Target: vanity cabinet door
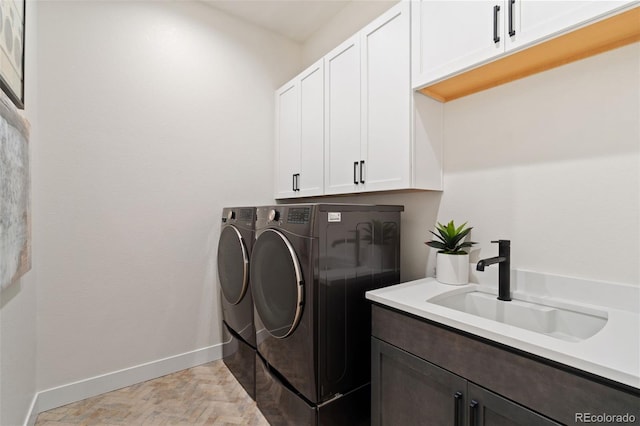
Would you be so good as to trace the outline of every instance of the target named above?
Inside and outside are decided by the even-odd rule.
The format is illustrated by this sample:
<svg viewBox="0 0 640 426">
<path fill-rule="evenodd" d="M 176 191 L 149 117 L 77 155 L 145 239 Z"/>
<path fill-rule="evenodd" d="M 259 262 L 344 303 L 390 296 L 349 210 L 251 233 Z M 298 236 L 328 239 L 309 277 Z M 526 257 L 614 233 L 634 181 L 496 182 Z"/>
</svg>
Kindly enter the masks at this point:
<svg viewBox="0 0 640 426">
<path fill-rule="evenodd" d="M 468 410 L 469 426 L 542 426 L 561 425 L 524 407 L 506 399 L 496 394 L 471 383 L 468 383 Z"/>
<path fill-rule="evenodd" d="M 415 356 L 403 351 L 376 338 L 372 338 L 372 378 L 371 382 L 372 402 L 371 424 L 375 426 L 418 425 L 448 425 L 461 426 L 465 424 L 465 402 L 466 380 Z"/>
</svg>

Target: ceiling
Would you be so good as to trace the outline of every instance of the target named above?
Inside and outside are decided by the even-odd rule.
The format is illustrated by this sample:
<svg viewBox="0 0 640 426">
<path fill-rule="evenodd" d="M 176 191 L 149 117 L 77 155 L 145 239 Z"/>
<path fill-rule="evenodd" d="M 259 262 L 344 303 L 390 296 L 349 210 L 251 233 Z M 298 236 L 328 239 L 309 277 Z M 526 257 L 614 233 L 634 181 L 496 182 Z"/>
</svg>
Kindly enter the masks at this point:
<svg viewBox="0 0 640 426">
<path fill-rule="evenodd" d="M 352 0 L 201 0 L 216 8 L 247 21 L 280 34 L 297 42 L 303 43 L 315 32 L 330 20 Z"/>
</svg>

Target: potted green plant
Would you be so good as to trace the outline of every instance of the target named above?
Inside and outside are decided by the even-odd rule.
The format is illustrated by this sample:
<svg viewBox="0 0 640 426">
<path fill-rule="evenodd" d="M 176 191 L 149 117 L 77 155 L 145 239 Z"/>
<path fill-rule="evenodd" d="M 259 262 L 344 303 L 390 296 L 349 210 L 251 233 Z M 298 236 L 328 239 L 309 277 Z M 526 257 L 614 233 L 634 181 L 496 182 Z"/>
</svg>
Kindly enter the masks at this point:
<svg viewBox="0 0 640 426">
<path fill-rule="evenodd" d="M 436 257 L 436 278 L 439 282 L 447 284 L 460 285 L 467 284 L 469 280 L 469 254 L 465 249 L 471 247 L 475 242 L 465 240 L 473 227 L 467 227 L 467 222 L 459 226 L 455 225 L 452 219 L 446 226 L 438 222 L 436 228 L 437 232 L 429 231 L 436 237 L 432 241 L 424 242 L 430 247 L 438 249 Z"/>
</svg>

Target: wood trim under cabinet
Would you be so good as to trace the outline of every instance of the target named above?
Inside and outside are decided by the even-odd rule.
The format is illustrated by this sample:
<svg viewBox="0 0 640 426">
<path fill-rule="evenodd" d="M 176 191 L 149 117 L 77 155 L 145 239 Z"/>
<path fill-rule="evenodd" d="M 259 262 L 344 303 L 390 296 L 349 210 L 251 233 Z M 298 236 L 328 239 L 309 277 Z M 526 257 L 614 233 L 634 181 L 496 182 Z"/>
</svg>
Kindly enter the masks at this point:
<svg viewBox="0 0 640 426">
<path fill-rule="evenodd" d="M 640 41 L 640 6 L 630 10 L 597 22 L 478 67 L 421 89 L 420 92 L 439 101 L 446 102 L 560 66 L 572 62 L 629 44 Z"/>
</svg>

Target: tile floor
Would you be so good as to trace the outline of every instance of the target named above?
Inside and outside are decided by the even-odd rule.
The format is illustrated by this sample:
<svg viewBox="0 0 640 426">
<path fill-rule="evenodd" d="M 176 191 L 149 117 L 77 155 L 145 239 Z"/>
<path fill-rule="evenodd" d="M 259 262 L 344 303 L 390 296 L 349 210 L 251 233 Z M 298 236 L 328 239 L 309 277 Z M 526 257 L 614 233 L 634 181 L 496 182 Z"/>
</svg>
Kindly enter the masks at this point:
<svg viewBox="0 0 640 426">
<path fill-rule="evenodd" d="M 260 426 L 269 424 L 257 408 L 255 402 L 248 396 L 223 363 L 219 360 L 101 395 L 38 414 L 36 426 L 101 425 L 125 425 L 129 426 L 146 425 L 249 425 Z"/>
</svg>

